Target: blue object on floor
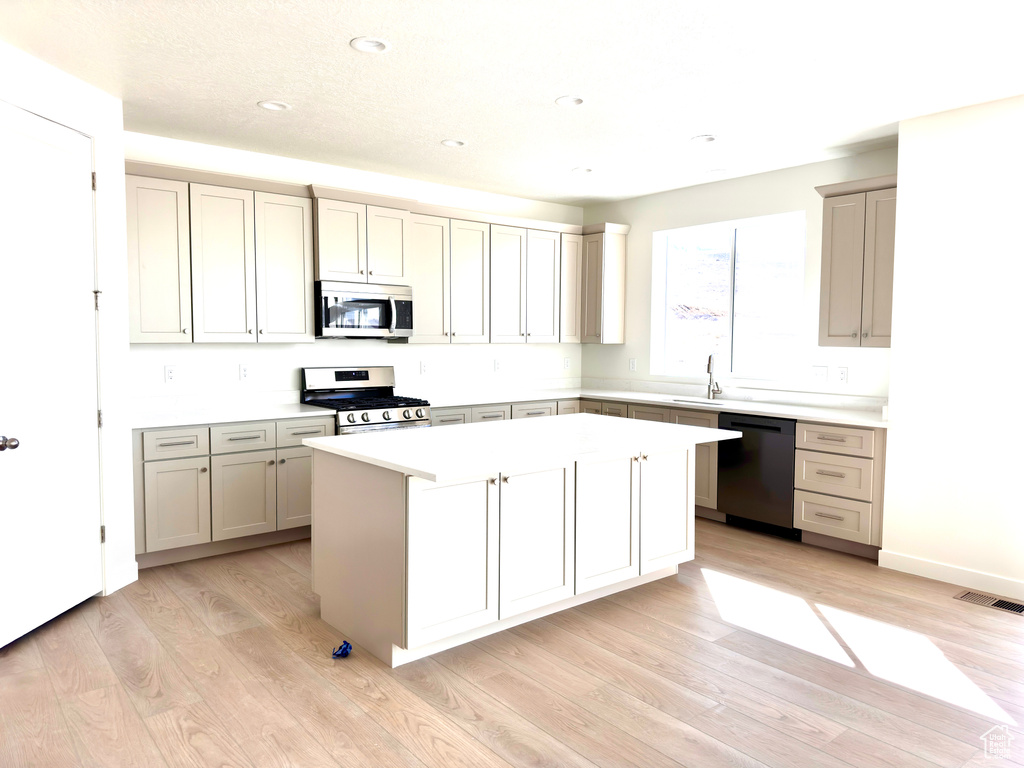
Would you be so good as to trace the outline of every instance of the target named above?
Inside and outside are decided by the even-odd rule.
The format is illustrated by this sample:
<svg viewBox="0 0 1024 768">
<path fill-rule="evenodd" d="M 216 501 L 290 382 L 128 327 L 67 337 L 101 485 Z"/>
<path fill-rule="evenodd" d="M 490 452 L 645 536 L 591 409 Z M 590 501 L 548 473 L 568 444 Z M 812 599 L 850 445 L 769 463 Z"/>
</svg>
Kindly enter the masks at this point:
<svg viewBox="0 0 1024 768">
<path fill-rule="evenodd" d="M 344 658 L 348 656 L 352 649 L 351 643 L 347 641 L 343 641 L 342 645 L 332 651 L 332 658 Z"/>
</svg>

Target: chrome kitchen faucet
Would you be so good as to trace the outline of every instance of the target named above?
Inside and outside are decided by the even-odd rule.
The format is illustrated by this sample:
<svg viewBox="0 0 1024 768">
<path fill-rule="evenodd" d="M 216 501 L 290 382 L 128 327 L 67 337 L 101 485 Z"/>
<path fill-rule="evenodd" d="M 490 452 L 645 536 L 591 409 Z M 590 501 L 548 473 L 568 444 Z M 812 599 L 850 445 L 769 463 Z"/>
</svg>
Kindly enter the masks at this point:
<svg viewBox="0 0 1024 768">
<path fill-rule="evenodd" d="M 718 383 L 714 381 L 713 370 L 714 372 L 714 355 L 710 354 L 708 358 L 707 371 L 709 378 L 707 388 L 707 395 L 708 399 L 713 400 L 715 395 L 723 393 L 718 384 Z"/>
</svg>

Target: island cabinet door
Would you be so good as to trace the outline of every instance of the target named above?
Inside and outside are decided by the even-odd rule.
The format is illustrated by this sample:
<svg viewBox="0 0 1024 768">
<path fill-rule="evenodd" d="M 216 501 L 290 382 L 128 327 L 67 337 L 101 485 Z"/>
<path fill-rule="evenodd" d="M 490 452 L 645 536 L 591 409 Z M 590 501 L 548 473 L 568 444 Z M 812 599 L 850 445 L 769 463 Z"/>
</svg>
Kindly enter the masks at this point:
<svg viewBox="0 0 1024 768">
<path fill-rule="evenodd" d="M 408 479 L 406 598 L 406 648 L 415 648 L 498 620 L 498 554 L 499 494 L 497 477 L 450 484 L 436 484 L 416 478 Z"/>
<path fill-rule="evenodd" d="M 574 596 L 575 590 L 574 541 L 574 465 L 570 464 L 554 469 L 502 477 L 500 489 L 500 583 L 499 616 L 503 619 Z"/>
<path fill-rule="evenodd" d="M 694 452 L 684 450 L 641 453 L 639 464 L 640 482 L 640 573 L 646 574 L 693 559 L 693 507 L 688 478 L 693 476 Z"/>
<path fill-rule="evenodd" d="M 576 595 L 634 577 L 639 576 L 639 453 L 632 455 L 592 457 L 576 462 Z"/>
</svg>

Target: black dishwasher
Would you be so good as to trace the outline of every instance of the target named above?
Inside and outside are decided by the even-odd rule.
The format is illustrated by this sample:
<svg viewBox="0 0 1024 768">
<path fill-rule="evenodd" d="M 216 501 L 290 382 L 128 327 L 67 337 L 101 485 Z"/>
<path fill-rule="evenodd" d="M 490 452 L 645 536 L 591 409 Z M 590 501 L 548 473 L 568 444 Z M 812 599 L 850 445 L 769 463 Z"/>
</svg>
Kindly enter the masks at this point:
<svg viewBox="0 0 1024 768">
<path fill-rule="evenodd" d="M 742 438 L 718 442 L 718 511 L 725 514 L 727 523 L 799 541 L 802 532 L 794 526 L 795 420 L 731 413 L 719 413 L 719 429 L 742 431 Z"/>
</svg>

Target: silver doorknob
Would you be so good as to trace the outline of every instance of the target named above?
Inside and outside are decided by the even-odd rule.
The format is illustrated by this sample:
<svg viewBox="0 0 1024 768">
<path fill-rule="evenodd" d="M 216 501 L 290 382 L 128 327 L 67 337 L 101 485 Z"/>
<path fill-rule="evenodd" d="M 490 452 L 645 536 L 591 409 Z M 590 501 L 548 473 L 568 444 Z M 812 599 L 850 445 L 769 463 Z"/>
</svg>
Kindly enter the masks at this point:
<svg viewBox="0 0 1024 768">
<path fill-rule="evenodd" d="M 0 451 L 9 449 L 13 450 L 18 448 L 21 442 L 16 438 L 8 438 L 5 436 L 0 435 Z"/>
</svg>

